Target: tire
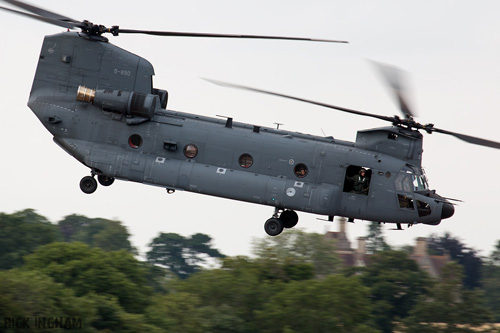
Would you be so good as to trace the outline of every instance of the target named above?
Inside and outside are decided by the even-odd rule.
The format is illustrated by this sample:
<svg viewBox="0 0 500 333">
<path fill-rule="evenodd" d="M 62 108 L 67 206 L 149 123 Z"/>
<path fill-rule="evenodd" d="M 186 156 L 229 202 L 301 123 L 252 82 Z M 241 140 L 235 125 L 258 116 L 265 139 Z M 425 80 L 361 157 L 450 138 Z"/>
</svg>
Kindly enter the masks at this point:
<svg viewBox="0 0 500 333">
<path fill-rule="evenodd" d="M 97 182 L 93 177 L 89 176 L 86 176 L 82 178 L 80 182 L 80 188 L 84 193 L 89 194 L 93 193 L 96 191 L 97 187 Z"/>
<path fill-rule="evenodd" d="M 292 210 L 286 210 L 281 213 L 280 218 L 285 229 L 286 228 L 293 228 L 298 222 L 298 216 L 296 212 Z"/>
<path fill-rule="evenodd" d="M 113 177 L 109 177 L 102 175 L 98 175 L 98 182 L 103 186 L 109 186 L 113 184 L 114 180 L 114 178 Z"/>
<path fill-rule="evenodd" d="M 283 230 L 283 224 L 281 220 L 276 218 L 271 218 L 266 221 L 264 228 L 267 234 L 271 236 L 276 236 L 280 234 Z"/>
</svg>

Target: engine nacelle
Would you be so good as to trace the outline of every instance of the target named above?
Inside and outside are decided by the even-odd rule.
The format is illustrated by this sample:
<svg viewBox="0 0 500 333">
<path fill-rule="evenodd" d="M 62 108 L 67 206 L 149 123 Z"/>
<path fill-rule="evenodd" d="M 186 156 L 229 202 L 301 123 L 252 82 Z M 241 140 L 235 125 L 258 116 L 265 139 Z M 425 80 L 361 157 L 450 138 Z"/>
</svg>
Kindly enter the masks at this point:
<svg viewBox="0 0 500 333">
<path fill-rule="evenodd" d="M 135 116 L 149 119 L 153 118 L 156 106 L 156 95 L 118 90 L 94 90 L 80 85 L 77 92 L 76 100 L 89 103 L 101 107 L 105 111 L 123 113 L 130 116 Z"/>
</svg>

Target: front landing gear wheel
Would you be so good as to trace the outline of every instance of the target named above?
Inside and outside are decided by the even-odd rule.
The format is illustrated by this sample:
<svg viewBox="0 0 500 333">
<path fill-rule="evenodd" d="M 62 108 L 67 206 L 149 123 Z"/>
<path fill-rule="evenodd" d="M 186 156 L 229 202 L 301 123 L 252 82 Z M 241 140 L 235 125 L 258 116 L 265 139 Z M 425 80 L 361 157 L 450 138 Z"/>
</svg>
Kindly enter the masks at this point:
<svg viewBox="0 0 500 333">
<path fill-rule="evenodd" d="M 102 175 L 98 175 L 98 181 L 101 185 L 105 186 L 109 186 L 113 184 L 114 180 L 114 178 L 113 177 L 109 177 Z"/>
<path fill-rule="evenodd" d="M 86 176 L 82 178 L 80 182 L 80 188 L 84 193 L 89 194 L 90 194 L 96 191 L 97 187 L 97 182 L 93 177 L 89 176 Z"/>
<path fill-rule="evenodd" d="M 284 226 L 281 220 L 277 218 L 271 218 L 266 221 L 264 228 L 267 234 L 271 236 L 276 236 L 280 234 L 283 230 Z"/>
<path fill-rule="evenodd" d="M 293 228 L 298 222 L 298 216 L 296 212 L 292 210 L 286 210 L 282 212 L 280 216 L 280 220 L 282 221 L 284 228 Z"/>
</svg>

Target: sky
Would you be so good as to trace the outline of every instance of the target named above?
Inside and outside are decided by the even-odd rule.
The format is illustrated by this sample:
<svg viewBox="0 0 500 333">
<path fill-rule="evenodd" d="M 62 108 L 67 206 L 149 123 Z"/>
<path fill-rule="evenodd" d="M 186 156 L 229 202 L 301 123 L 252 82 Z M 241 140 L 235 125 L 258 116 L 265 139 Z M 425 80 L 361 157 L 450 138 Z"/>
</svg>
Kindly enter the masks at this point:
<svg viewBox="0 0 500 333">
<path fill-rule="evenodd" d="M 339 1 L 335 0 L 289 1 L 259 0 L 248 2 L 230 0 L 194 1 L 99 1 L 98 5 L 74 1 L 38 0 L 36 5 L 73 18 L 128 29 L 274 35 L 347 40 L 350 44 L 333 44 L 284 41 L 183 38 L 136 35 L 109 36 L 110 42 L 149 60 L 155 68 L 154 86 L 169 91 L 169 109 L 210 116 L 220 115 L 231 116 L 236 121 L 272 127 L 275 122 L 282 123 L 284 129 L 317 135 L 331 135 L 337 139 L 354 141 L 358 130 L 388 125 L 378 120 L 346 114 L 294 101 L 216 86 L 200 78 L 207 78 L 235 83 L 387 116 L 398 114 L 397 104 L 370 61 L 378 61 L 404 69 L 408 80 L 409 100 L 421 123 L 433 123 L 439 128 L 500 141 L 500 39 L 499 2 L 491 0 L 476 2 L 459 0 L 449 1 Z M 0 50 L 0 139 L 2 150 L 0 161 L 0 212 L 11 213 L 31 207 L 54 222 L 72 214 L 120 220 L 128 229 L 133 244 L 144 254 L 150 241 L 161 232 L 172 232 L 187 236 L 200 232 L 212 236 L 214 246 L 226 255 L 250 255 L 253 239 L 267 237 L 262 225 L 273 213 L 274 208 L 186 192 L 167 193 L 165 189 L 117 180 L 110 188 L 101 187 L 91 196 L 79 190 L 79 180 L 90 171 L 53 143 L 51 136 L 26 105 L 43 37 L 61 32 L 62 28 L 0 11 L 3 32 Z M 417 225 L 403 231 L 393 231 L 391 224 L 383 225 L 385 238 L 392 246 L 413 245 L 416 238 L 448 232 L 486 257 L 500 238 L 499 196 L 500 186 L 500 150 L 471 145 L 452 137 L 435 133 L 424 137 L 423 163 L 431 187 L 443 196 L 464 200 L 455 209 L 455 215 L 438 226 Z M 318 220 L 321 216 L 299 212 L 299 228 L 308 232 L 338 231 L 338 224 Z M 352 242 L 368 233 L 368 221 L 357 221 L 346 229 Z"/>
</svg>

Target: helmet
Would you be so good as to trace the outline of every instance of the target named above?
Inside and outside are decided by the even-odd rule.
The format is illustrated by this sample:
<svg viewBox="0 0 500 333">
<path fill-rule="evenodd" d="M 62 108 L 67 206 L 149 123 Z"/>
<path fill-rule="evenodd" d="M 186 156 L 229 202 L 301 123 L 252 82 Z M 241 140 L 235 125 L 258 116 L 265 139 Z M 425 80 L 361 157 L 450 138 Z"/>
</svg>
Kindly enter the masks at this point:
<svg viewBox="0 0 500 333">
<path fill-rule="evenodd" d="M 360 175 L 363 171 L 364 172 L 366 173 L 366 169 L 365 168 L 361 168 L 359 172 Z"/>
</svg>

